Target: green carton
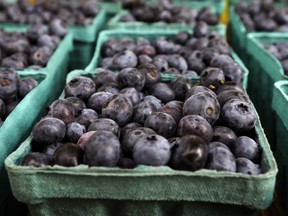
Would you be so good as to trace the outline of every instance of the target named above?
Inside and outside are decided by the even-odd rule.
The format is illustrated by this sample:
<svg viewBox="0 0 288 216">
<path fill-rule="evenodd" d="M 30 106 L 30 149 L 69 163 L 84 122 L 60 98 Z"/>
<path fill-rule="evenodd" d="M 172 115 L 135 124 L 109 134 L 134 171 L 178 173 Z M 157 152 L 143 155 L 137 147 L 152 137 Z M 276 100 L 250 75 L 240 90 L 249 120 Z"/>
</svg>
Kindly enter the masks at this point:
<svg viewBox="0 0 288 216">
<path fill-rule="evenodd" d="M 150 40 L 152 40 L 160 36 L 164 36 L 172 38 L 178 33 L 178 31 L 174 29 L 175 30 L 167 30 L 169 29 L 163 30 L 152 30 L 154 29 L 146 30 L 137 30 L 137 31 L 130 29 L 114 29 L 112 30 L 106 30 L 101 32 L 98 39 L 96 49 L 93 58 L 90 63 L 85 69 L 85 71 L 92 71 L 99 66 L 101 59 L 101 50 L 102 44 L 110 38 L 112 37 L 120 39 L 124 37 L 128 37 L 135 38 L 142 36 Z M 243 85 L 246 89 L 247 88 L 248 82 L 248 76 L 249 72 L 241 60 L 233 50 L 232 50 L 231 54 L 236 63 L 238 63 L 241 67 L 244 73 L 244 78 Z M 226 28 L 222 25 L 218 26 L 209 30 L 214 31 L 221 33 L 220 34 L 224 36 L 226 32 Z M 168 75 L 162 74 L 162 79 L 167 80 L 167 79 L 171 79 L 175 77 L 175 75 Z M 197 80 L 200 78 L 198 77 L 193 78 Z"/>
<path fill-rule="evenodd" d="M 13 193 L 18 200 L 27 203 L 32 216 L 48 215 L 97 215 L 101 216 L 116 215 L 192 215 L 257 215 L 257 210 L 266 208 L 272 203 L 277 167 L 259 120 L 258 118 L 255 130 L 255 139 L 261 146 L 263 155 L 261 165 L 264 173 L 257 176 L 252 176 L 238 173 L 220 172 L 204 169 L 192 172 L 173 170 L 166 166 L 157 167 L 145 166 L 139 166 L 134 169 L 128 169 L 97 167 L 89 167 L 85 165 L 70 168 L 58 166 L 39 168 L 18 166 L 24 155 L 31 151 L 31 136 L 13 153 L 6 159 L 5 163 Z M 94 72 L 75 71 L 68 74 L 67 82 L 77 76 L 84 76 L 93 77 L 98 74 Z"/>
<path fill-rule="evenodd" d="M 81 69 L 87 66 L 93 55 L 94 50 L 97 37 L 98 34 L 104 26 L 107 20 L 107 16 L 105 8 L 101 8 L 98 14 L 93 20 L 91 25 L 87 26 L 70 26 L 69 29 L 73 35 L 74 44 L 74 48 L 71 53 L 70 58 L 70 68 L 77 69 Z M 32 25 L 15 24 L 11 24 L 7 23 L 7 24 L 0 23 L 0 28 L 8 29 L 21 30 L 29 28 Z M 14 3 L 16 0 L 12 0 L 8 3 Z"/>
<path fill-rule="evenodd" d="M 4 161 L 7 156 L 18 147 L 18 145 L 26 139 L 30 132 L 34 123 L 42 116 L 42 109 L 49 104 L 56 98 L 59 96 L 65 83 L 65 79 L 68 67 L 69 54 L 72 49 L 72 34 L 68 33 L 62 40 L 50 58 L 46 67 L 38 70 L 26 69 L 18 70 L 19 76 L 24 77 L 31 76 L 42 82 L 22 100 L 8 117 L 0 128 L 0 202 L 0 215 L 2 215 L 2 208 L 1 206 L 5 199 L 10 189 L 9 186 L 7 173 L 4 168 Z M 12 28 L 7 25 L 4 29 L 7 31 L 24 31 L 28 28 Z"/>
<path fill-rule="evenodd" d="M 272 99 L 273 93 L 274 83 L 280 80 L 287 79 L 287 76 L 284 75 L 284 72 L 280 62 L 271 54 L 264 48 L 263 44 L 271 44 L 278 41 L 287 41 L 288 37 L 288 33 L 268 33 L 250 33 L 247 38 L 247 53 L 249 60 L 247 66 L 250 70 L 248 88 L 248 92 L 258 112 L 266 134 L 272 149 L 274 151 L 276 135 L 275 126 L 275 113 L 272 109 Z"/>
<path fill-rule="evenodd" d="M 279 194 L 280 202 L 286 213 L 288 210 L 287 206 L 288 198 L 288 159 L 287 155 L 288 143 L 288 117 L 287 113 L 288 101 L 288 81 L 279 81 L 274 84 L 273 104 L 272 105 L 273 109 L 276 113 L 276 145 L 274 153 L 277 162 L 279 173 L 277 176 L 277 183 Z"/>
</svg>

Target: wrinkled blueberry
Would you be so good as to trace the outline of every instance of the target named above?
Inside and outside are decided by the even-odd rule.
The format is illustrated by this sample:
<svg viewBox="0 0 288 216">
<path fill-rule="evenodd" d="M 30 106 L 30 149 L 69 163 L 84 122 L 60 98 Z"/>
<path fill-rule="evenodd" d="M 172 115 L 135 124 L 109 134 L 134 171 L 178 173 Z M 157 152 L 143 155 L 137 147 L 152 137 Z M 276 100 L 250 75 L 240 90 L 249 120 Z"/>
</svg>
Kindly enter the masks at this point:
<svg viewBox="0 0 288 216">
<path fill-rule="evenodd" d="M 129 122 L 133 114 L 133 105 L 131 101 L 125 95 L 121 94 L 115 94 L 113 97 L 108 100 L 104 104 L 102 108 L 102 116 L 106 118 L 110 118 L 115 121 L 120 125 L 118 126 L 123 126 Z"/>
</svg>

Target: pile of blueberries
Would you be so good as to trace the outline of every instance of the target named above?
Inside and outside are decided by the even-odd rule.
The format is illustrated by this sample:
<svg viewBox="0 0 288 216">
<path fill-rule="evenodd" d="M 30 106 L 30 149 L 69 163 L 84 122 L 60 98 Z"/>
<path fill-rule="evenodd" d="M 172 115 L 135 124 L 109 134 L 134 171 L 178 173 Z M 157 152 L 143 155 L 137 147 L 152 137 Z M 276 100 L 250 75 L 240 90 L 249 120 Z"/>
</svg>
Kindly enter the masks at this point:
<svg viewBox="0 0 288 216">
<path fill-rule="evenodd" d="M 68 30 L 62 25 L 61 20 L 57 19 L 50 22 L 49 27 L 41 24 L 36 24 L 31 27 L 27 32 L 7 32 L 0 29 L 0 40 L 1 60 L 0 67 L 20 69 L 27 68 L 32 68 L 37 69 L 45 66 L 52 55 L 54 51 L 60 42 L 62 37 L 64 37 Z"/>
<path fill-rule="evenodd" d="M 28 0 L 19 0 L 15 3 L 7 3 L 4 1 L 0 1 L 0 23 L 34 24 L 39 23 L 45 24 L 49 24 L 52 20 L 56 19 L 60 19 L 65 25 L 70 26 L 85 26 L 90 25 L 95 17 L 99 12 L 100 8 L 99 8 L 97 0 L 75 0 L 71 1 L 45 0 L 37 0 L 35 5 L 30 5 Z"/>
<path fill-rule="evenodd" d="M 38 85 L 37 81 L 31 77 L 20 78 L 17 72 L 13 70 L 9 69 L 1 69 L 0 72 L 0 125 L 2 125 L 4 121 L 7 117 L 27 94 Z"/>
<path fill-rule="evenodd" d="M 197 21 L 202 21 L 209 25 L 218 25 L 218 16 L 208 7 L 204 7 L 200 10 L 183 6 L 176 6 L 169 0 L 159 0 L 159 3 L 155 5 L 148 5 L 144 0 L 136 1 L 122 1 L 123 8 L 128 9 L 129 13 L 122 16 L 120 19 L 121 22 L 135 22 L 139 21 L 149 23 L 161 22 L 166 23 L 173 23 L 186 24 L 194 26 Z"/>
<path fill-rule="evenodd" d="M 279 60 L 283 68 L 285 75 L 288 75 L 288 44 L 285 42 L 276 42 L 270 45 L 263 45 L 267 50 Z"/>
<path fill-rule="evenodd" d="M 250 3 L 243 1 L 239 1 L 235 6 L 235 10 L 239 16 L 248 31 L 276 32 L 288 32 L 288 7 L 284 7 L 278 8 L 275 4 L 275 0 L 255 0 Z"/>
<path fill-rule="evenodd" d="M 230 47 L 223 37 L 217 33 L 209 33 L 208 29 L 208 25 L 203 22 L 198 22 L 194 29 L 193 35 L 186 31 L 179 32 L 174 38 L 158 37 L 151 42 L 143 37 L 139 37 L 135 40 L 128 37 L 121 39 L 112 38 L 103 43 L 101 50 L 101 61 L 98 66 L 116 71 L 119 71 L 125 68 L 136 67 L 144 63 L 152 63 L 163 73 L 167 74 L 182 75 L 190 77 L 199 76 L 203 70 L 209 67 L 221 68 L 224 73 L 225 79 L 227 81 L 234 81 L 241 84 L 243 80 L 243 72 L 240 66 L 234 62 L 230 55 Z"/>
<path fill-rule="evenodd" d="M 21 165 L 38 167 L 58 165 L 70 167 L 85 164 L 92 166 L 134 168 L 139 165 L 162 166 L 166 165 L 177 170 L 195 171 L 204 168 L 220 171 L 239 172 L 248 174 L 257 175 L 261 173 L 261 148 L 253 139 L 257 117 L 253 105 L 241 86 L 232 81 L 225 82 L 224 72 L 220 68 L 207 67 L 201 74 L 200 85 L 193 85 L 192 81 L 186 77 L 180 75 L 176 77 L 169 83 L 161 82 L 161 74 L 158 68 L 150 63 L 144 63 L 135 68 L 124 68 L 117 74 L 105 68 L 97 68 L 98 75 L 93 78 L 82 76 L 72 79 L 65 87 L 65 99 L 58 99 L 51 104 L 47 115 L 36 124 L 32 131 L 32 152 L 26 155 L 21 161 Z"/>
</svg>

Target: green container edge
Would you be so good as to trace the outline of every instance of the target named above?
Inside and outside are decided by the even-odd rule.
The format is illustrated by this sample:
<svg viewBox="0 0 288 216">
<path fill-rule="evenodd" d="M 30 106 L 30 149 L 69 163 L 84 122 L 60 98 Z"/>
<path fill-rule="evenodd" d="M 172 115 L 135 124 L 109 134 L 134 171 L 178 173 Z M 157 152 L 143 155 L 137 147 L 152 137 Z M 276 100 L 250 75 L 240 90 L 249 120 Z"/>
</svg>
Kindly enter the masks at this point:
<svg viewBox="0 0 288 216">
<path fill-rule="evenodd" d="M 262 128 L 258 117 L 255 129 L 257 136 L 257 141 L 260 145 L 262 149 L 263 155 L 261 164 L 266 167 L 266 172 L 258 176 L 251 176 L 238 173 L 220 172 L 203 169 L 195 172 L 177 171 L 165 166 L 159 167 L 139 166 L 135 169 L 131 170 L 116 168 L 111 168 L 97 167 L 89 168 L 85 165 L 69 168 L 58 166 L 41 168 L 27 167 L 23 167 L 18 165 L 22 157 L 31 150 L 30 143 L 32 137 L 28 137 L 26 141 L 13 153 L 5 160 L 5 165 L 8 173 L 13 194 L 18 200 L 32 205 L 42 203 L 49 199 L 59 198 L 94 199 L 131 200 L 140 201 L 150 200 L 159 201 L 198 201 L 240 205 L 255 209 L 263 209 L 268 207 L 272 203 L 276 176 L 278 171 L 277 166 Z M 67 78 L 67 82 L 77 76 L 97 76 L 96 72 L 86 72 L 82 70 L 76 70 L 68 74 Z M 51 188 L 42 188 L 46 178 L 48 178 L 50 182 L 58 182 L 58 187 L 52 183 Z M 146 188 L 141 194 L 133 193 L 133 188 L 138 186 L 143 183 L 143 189 Z M 86 190 L 80 182 L 79 176 L 83 176 L 90 186 Z M 153 191 L 149 190 L 148 184 L 151 180 L 156 186 Z M 169 185 L 172 184 L 171 188 L 163 191 L 163 185 Z M 124 185 L 123 188 L 118 188 L 117 185 Z M 218 189 L 224 186 L 221 193 Z M 70 186 L 66 188 L 68 179 Z M 20 186 L 25 183 L 25 189 Z M 116 184 L 112 182 L 116 181 L 120 184 Z M 109 184 L 112 188 L 107 187 Z"/>
</svg>

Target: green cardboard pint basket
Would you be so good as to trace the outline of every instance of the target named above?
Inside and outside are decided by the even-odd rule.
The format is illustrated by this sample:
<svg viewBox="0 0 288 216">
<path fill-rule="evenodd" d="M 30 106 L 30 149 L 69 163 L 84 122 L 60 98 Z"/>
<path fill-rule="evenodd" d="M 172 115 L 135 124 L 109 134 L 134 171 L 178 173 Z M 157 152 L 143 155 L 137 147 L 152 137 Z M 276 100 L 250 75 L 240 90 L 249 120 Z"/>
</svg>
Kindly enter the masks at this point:
<svg viewBox="0 0 288 216">
<path fill-rule="evenodd" d="M 9 115 L 0 128 L 0 215 L 2 215 L 1 206 L 5 199 L 9 190 L 8 176 L 4 167 L 4 161 L 7 156 L 18 147 L 20 143 L 24 141 L 30 133 L 33 125 L 42 115 L 43 108 L 52 102 L 56 98 L 58 97 L 62 90 L 65 83 L 65 79 L 68 68 L 69 54 L 72 49 L 72 34 L 68 33 L 58 45 L 45 67 L 38 70 L 30 69 L 25 69 L 17 70 L 20 76 L 23 77 L 31 76 L 41 83 L 24 98 L 16 107 L 13 112 Z M 6 31 L 26 31 L 27 27 L 19 28 L 13 28 L 7 26 L 3 29 Z"/>
<path fill-rule="evenodd" d="M 185 215 L 257 215 L 257 210 L 266 208 L 272 203 L 277 167 L 265 135 L 258 118 L 255 130 L 255 139 L 262 149 L 262 159 L 261 164 L 263 173 L 258 176 L 252 176 L 239 173 L 221 172 L 203 169 L 193 172 L 174 170 L 166 166 L 154 167 L 141 165 L 133 169 L 128 169 L 97 167 L 90 167 L 83 165 L 69 168 L 58 166 L 39 168 L 18 166 L 24 155 L 31 151 L 31 136 L 22 145 L 6 159 L 5 163 L 13 193 L 18 200 L 27 204 L 32 216 L 73 215 L 97 215 L 102 216 L 123 215 Z M 84 76 L 93 77 L 98 75 L 94 72 L 78 71 L 70 72 L 67 78 L 67 82 L 77 76 Z"/>
<path fill-rule="evenodd" d="M 271 44 L 275 42 L 283 42 L 287 41 L 288 37 L 288 33 L 268 33 L 250 33 L 247 38 L 247 52 L 249 60 L 247 67 L 250 69 L 248 89 L 248 92 L 258 112 L 266 134 L 273 151 L 274 149 L 276 136 L 275 125 L 275 113 L 272 109 L 272 99 L 273 95 L 274 83 L 280 80 L 286 79 L 288 78 L 284 73 L 282 66 L 278 59 L 271 54 L 264 48 L 263 44 Z"/>
<path fill-rule="evenodd" d="M 87 71 L 93 71 L 95 68 L 99 67 L 101 59 L 101 48 L 103 43 L 112 37 L 120 39 L 124 37 L 136 38 L 142 36 L 150 40 L 152 40 L 160 36 L 164 36 L 169 38 L 173 38 L 179 32 L 176 30 L 167 30 L 169 29 L 163 30 L 139 30 L 135 31 L 131 29 L 115 29 L 111 30 L 106 30 L 101 32 L 98 39 L 95 52 L 93 58 L 90 63 L 85 69 Z M 231 54 L 236 63 L 239 64 L 242 69 L 244 73 L 244 77 L 243 84 L 244 88 L 247 88 L 248 82 L 248 76 L 249 72 L 241 60 L 233 50 L 231 50 Z M 220 33 L 220 34 L 224 36 L 226 32 L 226 28 L 225 27 L 221 25 L 210 29 L 211 31 L 215 31 Z M 165 74 L 161 74 L 162 79 L 167 80 L 172 79 L 176 76 L 175 75 Z M 192 79 L 194 79 L 198 80 L 199 78 L 200 77 L 196 77 Z"/>
<path fill-rule="evenodd" d="M 288 210 L 287 206 L 288 196 L 288 159 L 287 155 L 288 143 L 288 117 L 287 113 L 288 99 L 288 80 L 284 81 L 279 81 L 275 83 L 274 88 L 273 101 L 272 105 L 274 110 L 276 114 L 276 146 L 274 152 L 275 157 L 278 165 L 279 172 L 277 176 L 277 183 L 279 194 L 280 202 L 286 213 Z"/>
<path fill-rule="evenodd" d="M 88 64 L 91 59 L 93 54 L 98 33 L 99 33 L 104 26 L 106 21 L 107 21 L 106 10 L 101 7 L 99 12 L 92 21 L 91 25 L 85 26 L 71 26 L 67 28 L 72 32 L 73 36 L 74 44 L 74 48 L 71 54 L 70 59 L 70 68 L 76 69 L 80 69 L 84 68 Z M 0 23 L 0 28 L 5 28 L 7 27 L 17 29 L 26 29 L 31 25 L 20 24 Z M 9 3 L 15 3 L 17 0 L 10 0 Z M 72 0 L 75 1 L 77 0 Z"/>
</svg>

